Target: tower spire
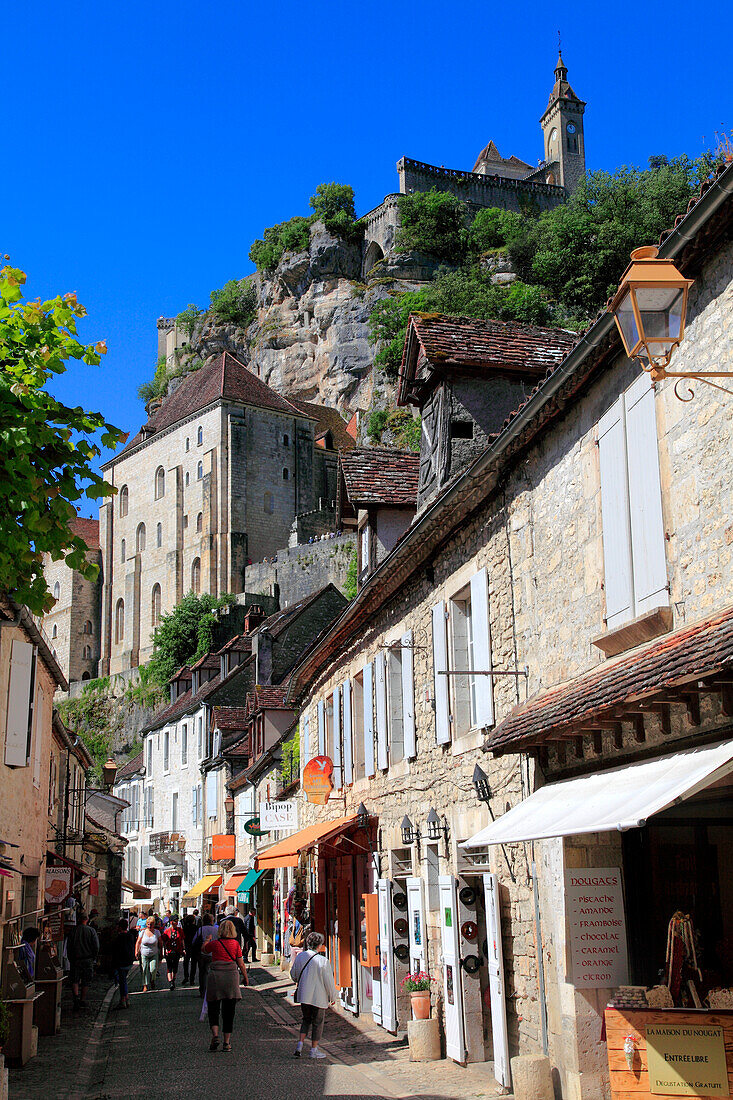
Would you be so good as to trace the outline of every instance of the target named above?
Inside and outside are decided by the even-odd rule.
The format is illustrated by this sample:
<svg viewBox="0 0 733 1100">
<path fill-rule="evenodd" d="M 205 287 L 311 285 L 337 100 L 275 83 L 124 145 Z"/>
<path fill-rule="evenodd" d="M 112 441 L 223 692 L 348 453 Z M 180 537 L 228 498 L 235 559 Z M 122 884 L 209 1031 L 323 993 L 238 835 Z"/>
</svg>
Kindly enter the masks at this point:
<svg viewBox="0 0 733 1100">
<path fill-rule="evenodd" d="M 556 81 L 567 81 L 567 68 L 564 64 L 561 49 L 561 34 L 558 29 L 558 61 L 555 70 L 555 77 Z"/>
</svg>

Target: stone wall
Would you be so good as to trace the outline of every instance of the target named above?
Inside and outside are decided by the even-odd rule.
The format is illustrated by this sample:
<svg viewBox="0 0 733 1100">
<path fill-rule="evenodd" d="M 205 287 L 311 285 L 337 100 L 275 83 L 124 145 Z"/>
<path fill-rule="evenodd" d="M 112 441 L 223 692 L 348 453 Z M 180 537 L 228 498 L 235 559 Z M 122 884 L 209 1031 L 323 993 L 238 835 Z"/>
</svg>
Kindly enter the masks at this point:
<svg viewBox="0 0 733 1100">
<path fill-rule="evenodd" d="M 246 592 L 274 594 L 277 585 L 281 607 L 291 606 L 329 583 L 333 583 L 340 591 L 345 592 L 349 562 L 356 547 L 355 535 L 347 535 L 277 551 L 275 561 L 256 563 L 247 567 L 245 578 Z"/>
<path fill-rule="evenodd" d="M 91 679 L 97 675 L 101 644 L 101 578 L 91 579 L 68 567 L 63 559 L 54 562 L 47 555 L 44 559 L 44 576 L 51 593 L 59 584 L 59 598 L 53 608 L 43 616 L 42 625 L 64 674 L 70 683 Z M 86 560 L 99 566 L 101 562 L 101 551 L 92 549 L 86 553 Z"/>
<path fill-rule="evenodd" d="M 519 180 L 443 168 L 412 160 L 408 158 L 402 158 L 397 165 L 400 181 L 400 193 L 405 194 L 435 190 L 448 192 L 479 207 L 497 207 L 523 213 L 539 213 L 554 208 L 565 201 L 566 195 L 563 187 L 525 180 Z"/>
</svg>

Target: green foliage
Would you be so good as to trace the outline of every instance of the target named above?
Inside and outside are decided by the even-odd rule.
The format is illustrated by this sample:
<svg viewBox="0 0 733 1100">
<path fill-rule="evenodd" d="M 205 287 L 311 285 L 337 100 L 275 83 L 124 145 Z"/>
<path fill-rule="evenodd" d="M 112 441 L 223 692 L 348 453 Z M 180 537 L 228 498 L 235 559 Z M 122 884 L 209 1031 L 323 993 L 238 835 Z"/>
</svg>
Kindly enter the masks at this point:
<svg viewBox="0 0 733 1100">
<path fill-rule="evenodd" d="M 370 338 L 372 342 L 380 341 L 382 345 L 375 356 L 374 363 L 383 368 L 389 377 L 396 378 L 402 359 L 405 332 L 410 313 L 429 310 L 429 289 L 387 297 L 379 301 L 369 315 Z"/>
<path fill-rule="evenodd" d="M 356 597 L 358 590 L 358 560 L 356 548 L 352 546 L 347 569 L 347 574 L 344 592 L 345 596 L 351 601 Z"/>
<path fill-rule="evenodd" d="M 156 668 L 149 665 L 140 665 L 138 669 L 138 679 L 128 685 L 124 697 L 126 701 L 148 709 L 155 709 L 163 700 L 165 696 L 165 683 L 158 679 Z M 130 755 L 135 755 L 134 750 Z"/>
<path fill-rule="evenodd" d="M 265 229 L 262 239 L 255 240 L 250 249 L 249 258 L 260 271 L 271 271 L 275 269 L 286 252 L 302 252 L 308 250 L 310 238 L 310 219 L 297 216 L 282 223 Z"/>
<path fill-rule="evenodd" d="M 225 606 L 232 606 L 235 597 L 227 594 L 217 598 L 206 593 L 199 595 L 189 592 L 170 613 L 163 615 L 154 633 L 153 644 L 153 653 L 148 666 L 151 679 L 160 684 L 166 684 L 172 675 L 183 665 L 192 663 L 210 651 L 213 639 L 213 628 L 218 620 L 215 612 Z"/>
<path fill-rule="evenodd" d="M 93 758 L 93 773 L 96 778 L 101 778 L 102 766 L 109 756 L 112 750 L 114 727 L 109 677 L 89 681 L 84 685 L 81 695 L 61 701 L 58 705 L 60 717 L 69 730 L 80 737 Z"/>
<path fill-rule="evenodd" d="M 65 373 L 67 359 L 81 360 L 88 365 L 98 365 L 107 348 L 103 341 L 87 346 L 78 341 L 76 323 L 87 312 L 72 293 L 45 301 L 23 302 L 21 288 L 27 278 L 21 270 L 6 265 L 0 272 L 0 510 L 2 530 L 0 541 L 0 589 L 10 592 L 16 600 L 38 615 L 51 609 L 54 602 L 43 574 L 43 555 L 47 553 L 54 560 L 65 559 L 67 565 L 93 580 L 99 569 L 87 561 L 85 541 L 72 533 L 71 522 L 76 516 L 75 503 L 84 497 L 95 501 L 116 491 L 91 469 L 103 446 L 112 448 L 125 437 L 99 413 L 64 405 L 45 390 L 52 376 Z"/>
<path fill-rule="evenodd" d="M 352 186 L 333 183 L 318 185 L 315 194 L 311 196 L 309 203 L 314 212 L 313 219 L 322 220 L 328 231 L 348 241 L 356 241 L 363 238 L 364 224 L 356 220 L 354 192 Z"/>
<path fill-rule="evenodd" d="M 159 357 L 153 379 L 147 382 L 142 383 L 138 389 L 138 397 L 146 403 L 151 400 L 165 395 L 169 377 L 167 370 L 167 359 L 165 355 Z"/>
<path fill-rule="evenodd" d="M 400 196 L 398 201 L 401 223 L 396 238 L 397 251 L 416 251 L 429 254 L 449 263 L 459 264 L 465 256 L 467 244 L 466 224 L 468 206 L 453 195 L 433 189 L 429 192 Z"/>
<path fill-rule="evenodd" d="M 234 323 L 242 327 L 248 326 L 256 317 L 257 305 L 257 293 L 255 285 L 251 279 L 245 278 L 240 280 L 233 279 L 228 281 L 222 289 L 212 291 L 210 298 L 211 302 L 210 311 L 217 320 Z"/>
<path fill-rule="evenodd" d="M 471 225 L 468 235 L 468 246 L 471 253 L 478 255 L 507 245 L 509 241 L 522 232 L 525 219 L 518 213 L 497 208 L 486 208 L 478 212 Z"/>
<path fill-rule="evenodd" d="M 189 304 L 176 318 L 176 326 L 186 334 L 189 341 L 192 339 L 196 327 L 206 313 L 194 304 Z"/>
<path fill-rule="evenodd" d="M 400 408 L 371 409 L 367 423 L 367 433 L 371 441 L 376 444 L 381 443 L 385 434 L 391 437 L 390 442 L 401 449 L 419 452 L 421 435 L 421 419 L 412 415 L 407 409 Z"/>
<path fill-rule="evenodd" d="M 370 440 L 376 444 L 381 442 L 383 434 L 386 428 L 387 420 L 389 415 L 388 411 L 385 407 L 384 409 L 371 409 L 367 423 L 367 433 Z"/>
<path fill-rule="evenodd" d="M 296 726 L 293 736 L 282 745 L 282 762 L 280 768 L 280 778 L 283 789 L 289 786 L 299 777 L 300 769 L 300 728 Z"/>
</svg>

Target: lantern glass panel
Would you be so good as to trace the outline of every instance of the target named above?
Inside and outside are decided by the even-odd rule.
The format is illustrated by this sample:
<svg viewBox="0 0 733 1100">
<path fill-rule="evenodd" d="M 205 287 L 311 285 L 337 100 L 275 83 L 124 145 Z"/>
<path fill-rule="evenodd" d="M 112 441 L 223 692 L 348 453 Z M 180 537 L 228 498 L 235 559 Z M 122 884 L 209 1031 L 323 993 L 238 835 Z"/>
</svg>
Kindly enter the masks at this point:
<svg viewBox="0 0 733 1100">
<path fill-rule="evenodd" d="M 616 309 L 616 316 L 628 356 L 631 356 L 638 344 L 640 338 L 634 310 L 631 290 L 629 288 Z"/>
<path fill-rule="evenodd" d="M 636 297 L 645 339 L 651 353 L 656 355 L 658 346 L 660 355 L 672 343 L 678 341 L 681 335 L 684 298 L 683 290 L 676 288 L 649 287 L 636 289 Z"/>
</svg>

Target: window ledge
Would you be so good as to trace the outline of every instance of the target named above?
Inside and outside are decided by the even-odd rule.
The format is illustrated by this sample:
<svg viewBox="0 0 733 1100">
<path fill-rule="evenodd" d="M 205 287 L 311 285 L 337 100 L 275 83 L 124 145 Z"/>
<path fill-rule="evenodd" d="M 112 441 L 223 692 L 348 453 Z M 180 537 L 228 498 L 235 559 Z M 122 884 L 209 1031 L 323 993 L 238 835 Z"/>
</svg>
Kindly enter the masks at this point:
<svg viewBox="0 0 733 1100">
<path fill-rule="evenodd" d="M 406 759 L 402 759 L 389 767 L 388 772 L 389 777 L 393 779 L 403 778 L 409 775 L 409 761 Z"/>
<path fill-rule="evenodd" d="M 673 614 L 670 606 L 660 606 L 592 639 L 592 644 L 601 650 L 607 657 L 611 657 L 649 641 L 671 630 L 673 623 Z"/>
<path fill-rule="evenodd" d="M 463 754 L 463 753 L 483 746 L 485 741 L 485 733 L 483 729 L 470 730 L 470 731 L 452 742 L 451 747 L 451 754 L 455 756 Z"/>
</svg>

